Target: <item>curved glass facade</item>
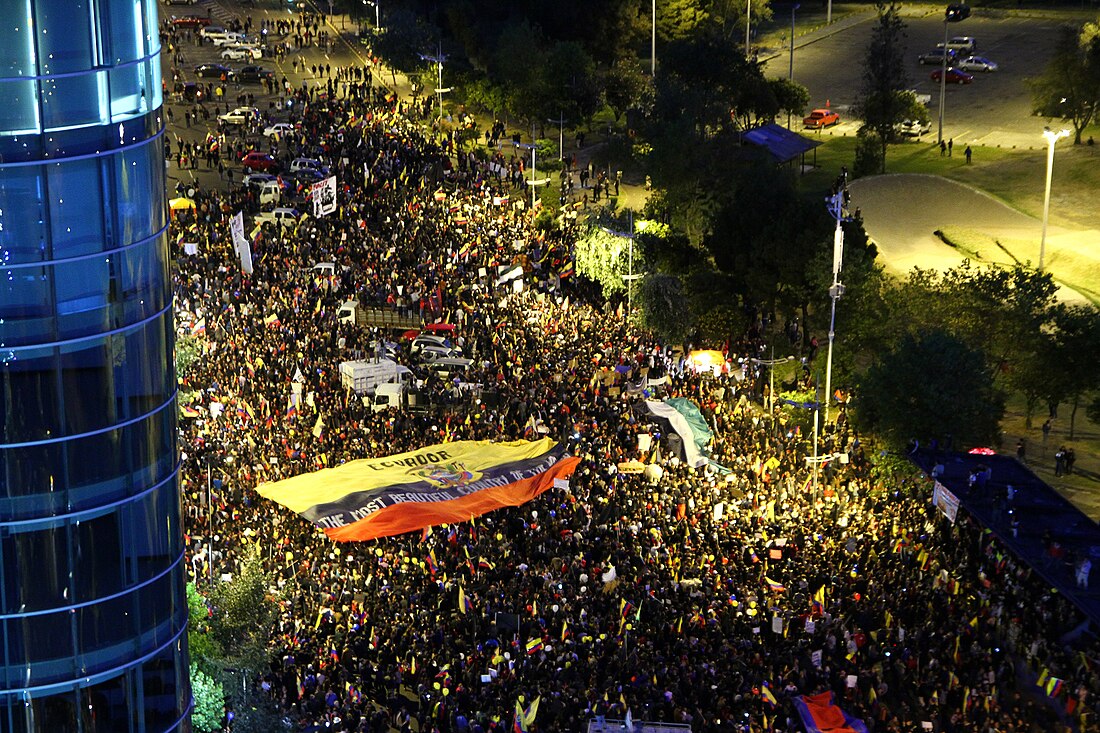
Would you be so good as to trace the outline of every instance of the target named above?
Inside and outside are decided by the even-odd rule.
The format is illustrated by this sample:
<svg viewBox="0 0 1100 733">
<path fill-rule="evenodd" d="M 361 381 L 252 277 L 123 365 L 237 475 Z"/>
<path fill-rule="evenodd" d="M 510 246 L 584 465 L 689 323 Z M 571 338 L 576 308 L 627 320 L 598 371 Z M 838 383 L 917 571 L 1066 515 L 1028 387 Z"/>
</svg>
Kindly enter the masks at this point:
<svg viewBox="0 0 1100 733">
<path fill-rule="evenodd" d="M 160 52 L 155 0 L 0 0 L 0 209 L 0 732 L 149 733 L 190 730 L 182 529 L 177 474 L 175 381 L 161 110 Z"/>
</svg>

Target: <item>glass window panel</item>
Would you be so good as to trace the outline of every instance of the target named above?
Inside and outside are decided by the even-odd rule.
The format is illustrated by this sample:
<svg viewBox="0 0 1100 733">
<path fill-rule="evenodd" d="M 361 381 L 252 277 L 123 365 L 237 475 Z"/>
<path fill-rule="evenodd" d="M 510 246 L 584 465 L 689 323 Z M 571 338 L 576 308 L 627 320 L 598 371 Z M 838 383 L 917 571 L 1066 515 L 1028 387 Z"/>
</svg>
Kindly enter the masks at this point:
<svg viewBox="0 0 1100 733">
<path fill-rule="evenodd" d="M 168 405 L 149 418 L 129 427 L 130 432 L 126 444 L 131 447 L 133 466 L 133 482 L 136 490 L 153 485 L 170 475 L 175 466 L 177 457 L 175 435 L 176 411 L 173 405 Z"/>
<path fill-rule="evenodd" d="M 4 99 L 4 104 L 0 106 L 0 136 L 36 134 L 41 128 L 38 107 L 38 83 L 32 79 L 22 80 L 8 79 L 0 82 L 0 98 Z M 9 44 L 0 44 L 0 50 Z"/>
<path fill-rule="evenodd" d="M 81 674 L 93 674 L 118 667 L 137 655 L 135 626 L 136 614 L 133 607 L 135 599 L 133 594 L 128 594 L 107 601 L 79 608 L 76 612 L 79 638 L 79 661 Z"/>
<path fill-rule="evenodd" d="M 129 562 L 130 582 L 155 575 L 166 569 L 180 555 L 181 515 L 176 481 L 172 480 L 164 483 L 141 500 L 128 507 L 124 531 L 125 553 Z"/>
<path fill-rule="evenodd" d="M 138 59 L 145 55 L 145 19 L 140 0 L 113 0 L 108 5 L 108 14 L 109 32 L 104 39 L 110 44 L 110 57 L 104 61 L 112 65 Z M 149 30 L 155 33 L 155 26 Z"/>
<path fill-rule="evenodd" d="M 130 708 L 129 689 L 127 675 L 121 675 L 81 690 L 81 709 L 85 718 L 83 722 L 83 730 L 87 733 L 128 733 L 130 729 L 130 722 L 133 718 Z"/>
<path fill-rule="evenodd" d="M 33 715 L 33 726 L 35 730 L 74 733 L 78 730 L 76 695 L 76 690 L 63 693 L 32 699 L 31 704 Z"/>
<path fill-rule="evenodd" d="M 111 276 L 115 269 L 107 256 L 59 264 L 53 268 L 54 280 L 54 293 L 57 315 L 57 339 L 69 339 L 101 333 L 112 328 L 112 303 L 117 290 Z"/>
<path fill-rule="evenodd" d="M 43 203 L 43 168 L 39 166 L 24 166 L 7 169 L 0 181 L 0 262 L 6 265 L 20 263 L 45 261 L 49 256 L 46 244 L 46 233 Z M 7 103 L 6 99 L 4 104 L 0 104 L 0 118 L 4 113 Z M 0 82 L 0 99 L 4 98 L 4 86 Z M 0 120 L 0 135 L 3 135 L 3 124 Z"/>
<path fill-rule="evenodd" d="M 8 503 L 3 516 L 14 519 L 35 515 L 39 516 L 51 514 L 50 508 L 64 504 L 63 490 L 66 485 L 62 457 L 62 443 L 49 443 L 0 450 L 0 497 L 37 497 L 36 501 L 16 501 Z"/>
<path fill-rule="evenodd" d="M 0 46 L 0 77 L 36 76 L 34 37 L 30 0 L 6 0 L 3 4 L 3 12 L 0 16 L 0 34 L 5 40 Z M 7 98 L 0 94 L 0 98 Z"/>
<path fill-rule="evenodd" d="M 135 416 L 151 412 L 165 403 L 174 391 L 174 385 L 169 384 L 169 354 L 162 323 L 163 319 L 156 319 L 126 334 L 124 351 L 116 360 L 115 381 L 119 400 L 126 400 L 129 416 Z"/>
<path fill-rule="evenodd" d="M 123 587 L 122 546 L 119 515 L 113 510 L 106 514 L 87 520 L 73 520 L 72 526 L 73 548 L 73 580 L 76 603 L 104 597 L 121 591 Z"/>
<path fill-rule="evenodd" d="M 5 574 L 5 590 L 14 592 L 16 596 L 5 598 L 13 611 L 25 612 L 49 609 L 71 603 L 68 576 L 69 567 L 68 530 L 65 524 L 17 533 L 2 537 L 3 558 Z"/>
<path fill-rule="evenodd" d="M 165 220 L 164 187 L 164 165 L 160 154 L 161 148 L 159 139 L 152 139 L 147 143 L 125 150 L 114 157 L 115 184 L 118 198 L 117 205 L 119 244 L 126 245 L 151 236 L 162 228 Z"/>
<path fill-rule="evenodd" d="M 3 321 L 3 340 L 6 346 L 15 346 L 43 341 L 53 334 L 53 310 L 48 268 L 44 267 L 25 267 L 0 271 L 0 317 Z M 0 355 L 0 360 L 11 361 L 12 356 Z M 17 352 L 14 359 L 20 359 Z"/>
<path fill-rule="evenodd" d="M 121 428 L 66 441 L 65 446 L 67 485 L 70 489 L 69 499 L 75 509 L 97 505 L 120 498 L 130 493 L 129 462 L 123 437 L 125 429 Z"/>
<path fill-rule="evenodd" d="M 34 0 L 38 63 L 41 74 L 58 74 L 86 70 L 96 65 L 92 54 L 91 17 L 87 0 Z"/>
<path fill-rule="evenodd" d="M 60 361 L 64 400 L 65 433 L 70 435 L 88 432 L 116 423 L 120 416 L 115 409 L 115 398 L 113 386 L 113 362 L 117 357 L 112 347 L 116 341 L 122 341 L 111 335 L 102 341 L 82 342 L 61 348 Z"/>
<path fill-rule="evenodd" d="M 11 443 L 35 441 L 57 436 L 59 432 L 59 409 L 56 355 L 52 349 L 34 349 L 17 352 L 3 364 L 3 370 L 0 374 L 0 391 L 5 409 L 0 412 L 0 424 L 4 429 L 5 440 Z"/>
<path fill-rule="evenodd" d="M 157 237 L 137 247 L 132 248 L 120 256 L 122 278 L 121 282 L 122 296 L 125 302 L 125 319 L 130 322 L 147 318 L 166 305 L 168 276 L 164 269 L 165 265 L 162 256 L 165 242 L 163 237 Z"/>
<path fill-rule="evenodd" d="M 106 124 L 109 122 L 106 78 L 106 72 L 91 72 L 77 76 L 53 77 L 40 80 L 41 92 L 41 108 L 43 127 L 46 131 L 81 126 Z"/>
<path fill-rule="evenodd" d="M 148 66 L 145 62 L 129 64 L 111 69 L 109 73 L 109 84 L 112 122 L 149 112 L 152 108 L 148 90 L 152 87 L 148 75 Z"/>
<path fill-rule="evenodd" d="M 47 194 L 49 198 L 50 234 L 53 259 L 62 259 L 104 251 L 104 235 L 102 218 L 103 200 L 101 193 L 99 163 L 97 159 L 84 159 L 48 166 Z"/>
<path fill-rule="evenodd" d="M 30 666 L 30 684 L 45 684 L 70 679 L 78 673 L 74 657 L 72 621 L 74 615 L 66 610 L 55 613 L 27 616 L 14 619 L 20 634 L 25 666 Z M 54 730 L 49 727 L 45 727 L 40 730 Z"/>
<path fill-rule="evenodd" d="M 162 730 L 174 723 L 183 713 L 178 703 L 178 687 L 187 683 L 179 678 L 175 661 L 174 647 L 170 647 L 160 654 L 142 665 L 142 677 L 144 705 L 144 720 L 148 730 Z"/>
</svg>

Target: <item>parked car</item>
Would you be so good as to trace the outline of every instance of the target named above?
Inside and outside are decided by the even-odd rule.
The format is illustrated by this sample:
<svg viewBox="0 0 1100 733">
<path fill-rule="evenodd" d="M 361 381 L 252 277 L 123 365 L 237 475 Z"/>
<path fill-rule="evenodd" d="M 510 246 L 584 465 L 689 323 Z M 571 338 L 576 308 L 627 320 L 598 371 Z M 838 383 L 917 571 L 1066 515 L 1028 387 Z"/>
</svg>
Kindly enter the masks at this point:
<svg viewBox="0 0 1100 733">
<path fill-rule="evenodd" d="M 299 188 L 311 186 L 313 183 L 317 183 L 325 178 L 324 174 L 314 169 L 302 168 L 287 174 L 287 179 L 296 182 Z"/>
<path fill-rule="evenodd" d="M 205 91 L 200 84 L 193 82 L 186 82 L 182 84 L 181 95 L 184 100 L 190 102 L 202 102 L 205 98 Z"/>
<path fill-rule="evenodd" d="M 234 73 L 231 68 L 221 64 L 215 63 L 207 63 L 196 66 L 194 70 L 195 75 L 199 78 L 220 78 L 224 76 L 228 79 L 233 77 Z"/>
<path fill-rule="evenodd" d="M 295 127 L 289 123 L 283 122 L 272 124 L 266 127 L 263 132 L 264 136 L 281 135 L 289 134 L 295 131 Z"/>
<path fill-rule="evenodd" d="M 296 209 L 280 207 L 268 212 L 262 212 L 254 217 L 254 221 L 257 226 L 267 223 L 272 223 L 280 228 L 292 225 L 296 223 L 300 215 Z"/>
<path fill-rule="evenodd" d="M 177 28 L 202 28 L 212 23 L 210 18 L 194 15 L 189 15 L 178 18 L 174 18 L 170 23 Z"/>
<path fill-rule="evenodd" d="M 970 84 L 973 80 L 973 75 L 957 69 L 953 67 L 948 67 L 946 77 L 946 83 L 955 84 Z M 939 83 L 941 75 L 941 70 L 937 69 L 929 77 L 934 81 Z"/>
<path fill-rule="evenodd" d="M 223 35 L 229 32 L 224 27 L 209 25 L 200 29 L 199 34 L 201 38 L 210 38 L 216 35 Z"/>
<path fill-rule="evenodd" d="M 223 34 L 215 34 L 209 37 L 213 40 L 213 45 L 217 47 L 223 47 L 233 45 L 247 44 L 247 39 L 244 34 L 233 32 L 227 32 Z"/>
<path fill-rule="evenodd" d="M 948 40 L 946 47 L 952 51 L 970 54 L 975 53 L 977 45 L 976 38 L 969 36 L 957 36 Z M 944 44 L 937 44 L 937 47 L 942 47 Z"/>
<path fill-rule="evenodd" d="M 274 79 L 274 71 L 257 66 L 243 66 L 237 73 L 237 79 L 242 82 L 258 82 L 264 79 Z"/>
<path fill-rule="evenodd" d="M 294 159 L 290 165 L 290 171 L 295 172 L 304 169 L 311 169 L 322 173 L 326 171 L 325 166 L 317 159 L 302 157 Z"/>
<path fill-rule="evenodd" d="M 941 46 L 929 52 L 918 56 L 919 63 L 927 65 L 943 65 L 945 51 Z M 952 63 L 955 56 L 955 51 L 948 49 L 946 52 L 948 64 Z"/>
<path fill-rule="evenodd" d="M 953 3 L 947 6 L 946 15 L 946 20 L 950 22 L 958 22 L 964 20 L 970 16 L 971 12 L 971 8 L 966 3 Z"/>
<path fill-rule="evenodd" d="M 232 45 L 225 48 L 221 54 L 221 58 L 229 60 L 243 61 L 260 59 L 262 56 L 262 51 L 254 46 L 242 45 Z"/>
<path fill-rule="evenodd" d="M 264 184 L 268 182 L 274 182 L 278 180 L 274 174 L 262 173 L 250 173 L 245 175 L 242 180 L 242 184 L 246 187 L 259 189 Z"/>
<path fill-rule="evenodd" d="M 196 4 L 197 0 L 164 0 L 165 5 L 171 6 L 174 5 L 192 5 Z"/>
<path fill-rule="evenodd" d="M 993 72 L 998 70 L 998 64 L 986 58 L 978 56 L 968 56 L 954 65 L 958 68 L 970 72 L 978 71 L 985 72 Z"/>
<path fill-rule="evenodd" d="M 238 107 L 227 113 L 218 115 L 217 120 L 223 124 L 236 125 L 244 125 L 248 120 L 259 117 L 259 110 L 254 107 L 246 107 Z"/>
<path fill-rule="evenodd" d="M 277 162 L 272 156 L 256 151 L 250 151 L 241 159 L 241 163 L 246 173 L 251 173 L 252 171 L 275 172 L 278 170 L 279 166 Z"/>
<path fill-rule="evenodd" d="M 818 129 L 838 124 L 840 120 L 839 114 L 829 109 L 815 109 L 803 121 L 805 127 Z"/>
<path fill-rule="evenodd" d="M 919 120 L 905 120 L 899 125 L 897 130 L 900 135 L 908 137 L 918 137 L 930 131 L 930 122 Z"/>
</svg>

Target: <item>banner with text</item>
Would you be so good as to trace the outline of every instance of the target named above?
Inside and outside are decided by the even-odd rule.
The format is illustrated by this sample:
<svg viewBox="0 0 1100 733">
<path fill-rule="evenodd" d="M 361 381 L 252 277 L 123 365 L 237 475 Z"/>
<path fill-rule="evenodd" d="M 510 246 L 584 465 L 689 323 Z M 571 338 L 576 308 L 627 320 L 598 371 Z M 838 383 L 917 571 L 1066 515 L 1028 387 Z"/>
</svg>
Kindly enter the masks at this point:
<svg viewBox="0 0 1100 733">
<path fill-rule="evenodd" d="M 537 441 L 492 442 L 488 441 L 455 441 L 386 457 L 365 459 L 263 485 L 257 489 L 261 495 L 293 510 L 325 531 L 330 538 L 341 541 L 367 540 L 410 532 L 438 524 L 463 522 L 498 508 L 522 505 L 571 475 L 579 460 L 547 437 Z"/>
</svg>

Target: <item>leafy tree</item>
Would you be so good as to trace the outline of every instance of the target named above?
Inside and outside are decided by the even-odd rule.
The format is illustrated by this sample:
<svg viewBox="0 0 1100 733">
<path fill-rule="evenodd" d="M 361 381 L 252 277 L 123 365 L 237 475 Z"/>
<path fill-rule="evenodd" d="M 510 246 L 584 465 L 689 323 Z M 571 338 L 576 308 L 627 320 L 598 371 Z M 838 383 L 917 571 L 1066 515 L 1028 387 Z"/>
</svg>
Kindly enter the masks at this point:
<svg viewBox="0 0 1100 733">
<path fill-rule="evenodd" d="M 548 119 L 557 117 L 562 114 L 569 119 L 589 119 L 597 110 L 601 103 L 601 86 L 595 63 L 586 51 L 576 42 L 556 42 L 546 54 L 544 63 L 539 66 L 539 86 L 544 92 L 539 109 L 540 113 L 539 124 L 542 128 Z"/>
<path fill-rule="evenodd" d="M 889 5 L 879 2 L 876 6 L 878 13 L 878 22 L 872 32 L 865 59 L 863 82 L 855 107 L 857 113 L 864 121 L 864 126 L 875 132 L 881 149 L 881 167 L 879 172 L 885 172 L 887 144 L 893 136 L 896 125 L 903 121 L 910 110 L 912 96 L 905 92 L 908 82 L 905 70 L 905 24 L 900 18 L 898 5 L 892 1 Z"/>
<path fill-rule="evenodd" d="M 605 72 L 603 83 L 605 100 L 617 123 L 627 110 L 648 106 L 652 99 L 652 85 L 650 80 L 646 77 L 636 56 L 628 55 L 615 61 L 613 65 Z"/>
<path fill-rule="evenodd" d="M 857 130 L 854 164 L 853 162 L 852 177 L 857 178 L 881 173 L 885 169 L 884 146 L 882 141 L 875 129 L 865 126 Z"/>
<path fill-rule="evenodd" d="M 782 78 L 769 80 L 772 94 L 777 102 L 778 110 L 797 117 L 803 116 L 810 103 L 810 97 L 808 89 L 803 84 Z"/>
<path fill-rule="evenodd" d="M 210 633 L 213 639 L 224 652 L 223 659 L 227 665 L 257 672 L 265 668 L 267 661 L 267 651 L 266 644 L 274 624 L 275 612 L 274 603 L 267 598 L 268 579 L 263 571 L 259 556 L 254 554 L 246 559 L 239 572 L 231 581 L 218 583 L 214 587 L 210 597 L 211 614 L 209 623 Z"/>
<path fill-rule="evenodd" d="M 744 37 L 746 16 L 751 14 L 751 28 L 756 29 L 773 18 L 770 0 L 710 0 L 705 5 L 708 22 L 715 27 L 723 38 L 730 40 Z"/>
<path fill-rule="evenodd" d="M 636 288 L 633 299 L 639 310 L 641 326 L 657 334 L 666 342 L 675 343 L 685 341 L 692 328 L 692 322 L 686 298 L 678 278 L 667 274 L 653 274 L 644 278 Z"/>
<path fill-rule="evenodd" d="M 1077 29 L 1068 26 L 1062 28 L 1054 50 L 1054 54 L 1040 76 L 1028 80 L 1032 93 L 1033 110 L 1036 114 L 1069 121 L 1075 130 L 1074 143 L 1080 145 L 1082 132 L 1094 119 L 1100 106 L 1100 36 L 1087 30 L 1082 34 Z"/>
<path fill-rule="evenodd" d="M 631 242 L 628 237 L 616 235 L 598 226 L 591 226 L 585 236 L 578 238 L 574 251 L 575 265 L 577 273 L 592 280 L 600 285 L 605 298 L 624 291 L 627 287 L 623 277 L 630 273 L 630 256 Z M 638 273 L 644 270 L 640 247 L 635 246 L 633 257 L 633 272 Z M 626 231 L 627 227 L 608 221 L 610 231 Z"/>
<path fill-rule="evenodd" d="M 434 44 L 432 30 L 423 23 L 417 15 L 406 9 L 400 7 L 386 8 L 386 21 L 382 29 L 377 28 L 372 47 L 374 51 L 390 69 L 393 85 L 396 89 L 396 69 L 411 70 L 421 66 L 420 54 L 429 52 Z"/>
<path fill-rule="evenodd" d="M 1087 393 L 1100 388 L 1100 370 L 1096 366 L 1096 356 L 1100 351 L 1100 309 L 1091 305 L 1059 305 L 1055 310 L 1050 337 L 1053 343 L 1052 356 L 1042 376 L 1048 391 L 1043 395 L 1053 402 L 1069 398 L 1072 402 L 1069 439 L 1074 439 L 1076 415 L 1081 402 Z"/>
<path fill-rule="evenodd" d="M 221 683 L 211 676 L 204 672 L 198 666 L 193 664 L 190 670 L 190 675 L 194 706 L 191 717 L 193 727 L 199 733 L 216 733 L 222 731 L 222 721 L 224 713 L 225 695 Z"/>
<path fill-rule="evenodd" d="M 178 336 L 175 345 L 175 358 L 177 378 L 182 380 L 187 378 L 191 373 L 192 368 L 202 355 L 202 343 L 199 338 L 190 335 Z"/>
<path fill-rule="evenodd" d="M 925 439 L 951 434 L 963 445 L 987 445 L 995 440 L 1004 411 L 1003 398 L 993 387 L 990 371 L 983 353 L 945 331 L 934 330 L 921 337 L 906 336 L 895 349 L 885 354 L 858 379 L 854 416 L 862 428 L 883 436 L 895 446 L 900 447 L 912 438 Z"/>
<path fill-rule="evenodd" d="M 215 675 L 219 668 L 219 662 L 224 652 L 209 632 L 209 610 L 206 599 L 197 589 L 194 583 L 188 583 L 186 587 L 186 594 L 188 606 L 188 641 L 191 660 L 193 665 L 211 675 Z"/>
</svg>

